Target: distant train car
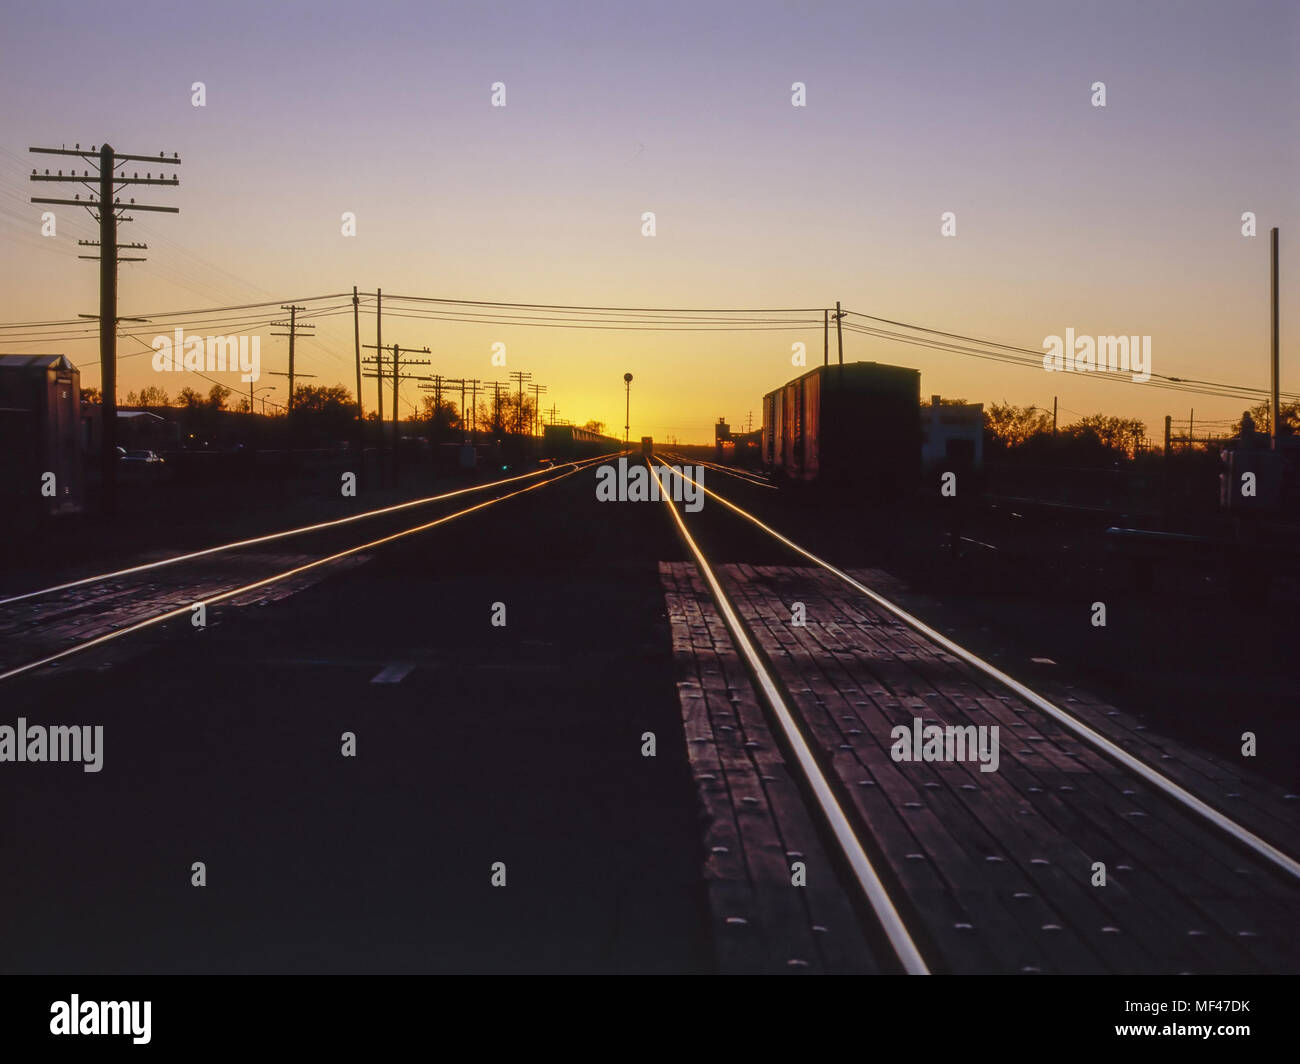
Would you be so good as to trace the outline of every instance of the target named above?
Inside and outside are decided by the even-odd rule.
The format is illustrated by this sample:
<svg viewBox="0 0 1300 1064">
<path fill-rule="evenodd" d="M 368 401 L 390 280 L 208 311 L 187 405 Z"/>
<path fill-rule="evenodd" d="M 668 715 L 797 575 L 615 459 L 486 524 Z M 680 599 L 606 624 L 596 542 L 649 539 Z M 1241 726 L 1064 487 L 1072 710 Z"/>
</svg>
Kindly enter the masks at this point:
<svg viewBox="0 0 1300 1064">
<path fill-rule="evenodd" d="M 643 457 L 648 458 L 653 457 L 653 438 L 649 436 L 643 436 L 641 439 L 641 448 Z"/>
<path fill-rule="evenodd" d="M 0 512 L 13 516 L 21 526 L 29 528 L 42 518 L 79 511 L 84 507 L 79 370 L 63 355 L 4 355 L 0 357 L 0 481 Z"/>
<path fill-rule="evenodd" d="M 920 373 L 915 370 L 871 362 L 817 367 L 763 397 L 762 458 L 778 482 L 811 484 L 858 497 L 880 499 L 899 498 L 918 484 L 921 458 Z"/>
<path fill-rule="evenodd" d="M 595 457 L 621 450 L 621 441 L 572 425 L 547 424 L 543 429 L 543 452 L 546 457 L 564 460 L 588 457 Z"/>
</svg>

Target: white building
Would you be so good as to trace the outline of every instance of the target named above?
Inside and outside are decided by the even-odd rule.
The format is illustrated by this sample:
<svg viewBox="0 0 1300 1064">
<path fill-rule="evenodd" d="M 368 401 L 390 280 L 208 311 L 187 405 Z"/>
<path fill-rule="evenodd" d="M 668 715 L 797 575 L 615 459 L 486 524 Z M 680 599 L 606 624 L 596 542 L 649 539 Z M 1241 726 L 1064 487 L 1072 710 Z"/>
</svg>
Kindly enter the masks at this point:
<svg viewBox="0 0 1300 1064">
<path fill-rule="evenodd" d="M 922 428 L 922 465 L 928 469 L 949 461 L 971 460 L 975 469 L 981 469 L 983 461 L 984 416 L 982 404 L 942 402 L 940 396 L 934 394 L 929 403 L 921 406 Z"/>
</svg>

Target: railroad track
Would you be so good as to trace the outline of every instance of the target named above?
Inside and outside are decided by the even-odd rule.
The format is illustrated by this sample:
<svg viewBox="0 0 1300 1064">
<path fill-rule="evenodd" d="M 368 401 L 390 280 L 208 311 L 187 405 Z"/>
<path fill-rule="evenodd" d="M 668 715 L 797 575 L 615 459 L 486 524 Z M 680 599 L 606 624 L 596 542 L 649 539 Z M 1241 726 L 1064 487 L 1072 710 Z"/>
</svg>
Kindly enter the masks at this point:
<svg viewBox="0 0 1300 1064">
<path fill-rule="evenodd" d="M 336 568 L 358 562 L 364 553 L 566 478 L 611 456 L 600 456 L 326 521 L 235 541 L 36 589 L 0 595 L 0 682 L 28 674 L 130 635 L 174 621 L 191 626 L 199 604 L 205 610 L 219 604 L 248 605 L 293 592 Z M 410 511 L 447 508 L 458 499 L 487 492 L 491 498 L 408 525 Z M 358 543 L 357 526 L 364 522 L 370 534 Z"/>
<path fill-rule="evenodd" d="M 1300 909 L 1300 834 L 1284 797 L 1253 781 L 1225 783 L 1228 771 L 1125 725 L 1118 711 L 1077 698 L 1068 707 L 1043 696 L 915 617 L 855 575 L 812 553 L 708 486 L 699 485 L 712 504 L 694 515 L 671 501 L 670 479 L 686 475 L 657 456 L 651 463 L 674 523 L 698 570 L 696 601 L 710 597 L 766 717 L 761 723 L 725 704 L 744 701 L 735 679 L 701 694 L 714 708 L 687 714 L 688 743 L 716 750 L 697 777 L 716 823 L 734 819 L 741 829 L 712 850 L 727 861 L 735 845 L 745 845 L 753 879 L 756 832 L 744 820 L 767 806 L 788 856 L 811 850 L 791 842 L 801 820 L 781 805 L 780 776 L 762 757 L 765 724 L 780 746 L 875 956 L 862 966 L 913 973 L 988 971 L 1300 971 L 1296 914 Z M 710 532 L 726 542 L 718 522 L 745 521 L 788 550 L 799 567 L 719 565 L 705 551 Z M 911 759 L 925 727 L 1003 736 L 999 766 L 995 739 L 992 769 L 970 757 Z M 780 909 L 792 892 L 787 867 L 768 860 L 766 892 L 756 882 L 750 904 L 772 933 L 783 919 L 799 921 L 805 909 Z M 715 914 L 722 943 L 753 918 L 729 914 L 735 891 Z M 745 733 L 755 773 L 726 744 L 734 727 Z M 807 610 L 804 625 L 791 619 L 795 603 Z M 899 727 L 916 732 L 917 743 L 903 743 Z M 692 577 L 676 573 L 683 589 Z"/>
</svg>

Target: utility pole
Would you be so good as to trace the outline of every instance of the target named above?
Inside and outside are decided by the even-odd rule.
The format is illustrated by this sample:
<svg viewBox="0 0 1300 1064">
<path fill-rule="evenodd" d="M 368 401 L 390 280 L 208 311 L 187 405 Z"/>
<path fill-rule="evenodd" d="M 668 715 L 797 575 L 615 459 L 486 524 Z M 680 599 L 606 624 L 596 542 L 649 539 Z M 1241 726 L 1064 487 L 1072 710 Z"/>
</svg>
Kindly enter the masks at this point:
<svg viewBox="0 0 1300 1064">
<path fill-rule="evenodd" d="M 313 379 L 317 376 L 313 374 L 298 373 L 294 376 L 287 372 L 277 371 L 268 371 L 267 375 L 281 376 L 292 379 L 297 378 L 309 378 Z M 286 419 L 290 408 L 286 405 Z"/>
<path fill-rule="evenodd" d="M 271 333 L 272 336 L 289 336 L 289 358 L 287 375 L 289 391 L 287 402 L 287 415 L 292 418 L 294 405 L 295 361 L 295 341 L 297 331 L 315 329 L 313 324 L 297 324 L 296 319 L 296 313 L 308 309 L 294 305 L 282 305 L 280 309 L 290 311 L 290 322 L 276 321 L 271 322 L 272 327 L 287 327 L 289 331 L 285 333 Z"/>
<path fill-rule="evenodd" d="M 523 434 L 524 418 L 523 395 L 525 383 L 533 378 L 531 372 L 511 371 L 509 375 L 512 380 L 517 382 L 519 386 L 518 395 L 518 415 L 516 419 L 515 430 L 517 434 Z"/>
<path fill-rule="evenodd" d="M 402 354 L 430 354 L 430 348 L 412 349 L 403 348 L 395 342 L 390 348 L 392 356 L 393 394 L 393 429 L 394 439 L 393 462 L 394 484 L 396 484 L 396 470 L 400 440 L 399 431 L 399 380 L 426 380 L 430 378 L 402 373 Z M 365 345 L 368 349 L 373 347 L 377 353 L 374 359 L 366 359 L 367 364 L 373 362 L 377 373 L 370 375 L 379 378 L 379 390 L 382 395 L 384 375 L 382 365 L 384 349 L 378 345 Z M 406 359 L 404 365 L 430 365 L 430 359 Z"/>
<path fill-rule="evenodd" d="M 461 398 L 459 411 L 462 433 L 462 443 L 464 442 L 465 432 L 465 421 L 464 417 L 466 388 L 471 383 L 465 379 L 450 379 L 435 374 L 432 379 L 434 383 L 430 384 L 426 383 L 420 385 L 421 390 L 435 392 L 435 406 L 431 420 L 436 428 L 442 411 L 441 396 L 442 385 L 459 386 Z"/>
<path fill-rule="evenodd" d="M 1058 398 L 1058 397 L 1054 395 L 1053 402 L 1053 410 L 1052 433 L 1054 441 L 1057 437 Z"/>
<path fill-rule="evenodd" d="M 1271 391 L 1270 416 L 1270 436 L 1272 449 L 1277 451 L 1279 444 L 1278 437 L 1280 402 L 1279 325 L 1279 230 L 1275 225 L 1270 232 L 1271 258 Z"/>
<path fill-rule="evenodd" d="M 1194 446 L 1194 407 L 1190 409 L 1189 423 L 1188 442 Z"/>
<path fill-rule="evenodd" d="M 377 409 L 380 414 L 380 454 L 382 460 L 383 450 L 383 289 L 375 289 L 374 294 L 374 350 L 378 351 L 378 385 L 374 392 L 374 400 Z M 381 459 L 380 468 L 383 463 Z"/>
<path fill-rule="evenodd" d="M 540 403 L 540 394 L 547 392 L 547 386 L 533 384 L 529 386 L 529 390 L 533 392 L 534 400 L 534 435 L 540 434 L 540 416 L 541 412 Z"/>
<path fill-rule="evenodd" d="M 83 152 L 77 143 L 73 149 L 28 148 L 30 153 L 73 156 L 85 160 L 97 160 L 97 174 L 84 169 L 79 176 L 76 171 L 38 174 L 34 168 L 31 177 L 33 181 L 70 182 L 82 184 L 90 193 L 87 200 L 32 197 L 30 202 L 86 208 L 100 225 L 100 305 L 101 435 L 102 505 L 105 513 L 112 514 L 116 511 L 117 455 L 116 339 L 117 313 L 117 265 L 119 261 L 143 261 L 138 258 L 120 259 L 117 232 L 118 220 L 131 221 L 123 212 L 139 210 L 178 214 L 180 208 L 138 204 L 132 199 L 124 204 L 117 195 L 123 188 L 133 185 L 179 185 L 179 178 L 153 177 L 149 171 L 143 179 L 134 171 L 131 177 L 116 174 L 118 166 L 130 161 L 179 166 L 180 160 L 174 152 L 172 158 L 119 154 L 106 143 Z M 127 249 L 146 249 L 143 244 L 128 244 Z M 98 178 L 98 199 L 93 182 Z"/>
<path fill-rule="evenodd" d="M 478 379 L 469 379 L 466 383 L 470 389 L 471 423 L 471 441 L 477 444 L 476 434 L 477 412 L 477 397 L 478 385 L 482 382 Z"/>
<path fill-rule="evenodd" d="M 843 365 L 842 319 L 844 315 L 841 309 L 841 303 L 837 300 L 835 317 L 837 326 L 838 364 L 842 367 Z"/>
<path fill-rule="evenodd" d="M 829 320 L 829 310 L 825 308 L 823 312 L 824 318 L 824 367 L 829 365 L 829 334 L 828 330 Z"/>
<path fill-rule="evenodd" d="M 353 301 L 354 315 L 354 344 L 356 371 L 356 387 L 358 432 L 357 436 L 359 452 L 361 443 L 361 427 L 363 423 L 362 394 L 362 377 L 361 348 L 359 332 L 359 299 L 357 286 L 354 285 Z"/>
<path fill-rule="evenodd" d="M 417 349 L 402 348 L 399 344 L 395 343 L 386 349 L 377 345 L 363 345 L 368 349 L 375 349 L 377 353 L 376 357 L 364 359 L 365 363 L 375 366 L 377 372 L 366 376 L 379 378 L 381 391 L 384 374 L 383 365 L 383 354 L 385 350 L 392 353 L 392 372 L 394 384 L 393 405 L 393 416 L 394 432 L 397 432 L 399 413 L 398 406 L 399 394 L 398 387 L 401 380 L 429 380 L 429 377 L 401 373 L 402 366 L 429 365 L 430 359 L 401 359 L 404 354 L 432 354 L 428 347 Z"/>
</svg>

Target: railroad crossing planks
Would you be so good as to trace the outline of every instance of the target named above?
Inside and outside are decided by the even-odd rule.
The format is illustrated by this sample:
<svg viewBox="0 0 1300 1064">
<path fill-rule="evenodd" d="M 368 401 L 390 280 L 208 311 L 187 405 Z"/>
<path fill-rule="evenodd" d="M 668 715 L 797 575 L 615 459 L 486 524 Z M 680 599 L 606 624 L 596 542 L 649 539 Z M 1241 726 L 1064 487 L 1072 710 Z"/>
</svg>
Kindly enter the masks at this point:
<svg viewBox="0 0 1300 1064">
<path fill-rule="evenodd" d="M 873 849 L 884 858 L 896 900 L 935 968 L 948 971 L 1199 972 L 1295 971 L 1300 961 L 1294 933 L 1297 886 L 1037 709 L 911 629 L 823 570 L 815 568 L 722 566 L 716 570 L 725 590 L 776 675 Z M 725 698 L 736 725 L 711 715 L 721 771 L 737 782 L 728 800 L 716 789 L 706 804 L 711 821 L 747 820 L 745 762 L 763 777 L 759 757 L 769 742 L 756 700 L 709 596 L 690 565 L 660 565 L 672 615 L 679 670 L 699 669 L 704 678 L 699 699 L 682 697 L 689 728 Z M 1241 814 L 1242 823 L 1289 852 L 1297 851 L 1294 814 L 1279 789 L 1150 732 L 1132 719 L 1074 688 L 1045 695 L 1211 804 Z M 1001 763 L 990 773 L 973 761 L 895 761 L 890 730 L 915 718 L 928 724 L 998 727 Z M 781 827 L 776 813 L 751 835 L 750 887 L 780 878 L 779 847 L 757 841 Z M 726 729 L 737 727 L 757 745 L 744 760 Z M 781 922 L 780 891 L 766 900 L 768 921 Z M 796 821 L 789 805 L 796 788 L 773 788 L 783 795 L 785 822 Z M 853 574 L 869 586 L 880 586 L 881 573 Z M 807 622 L 795 623 L 795 602 L 802 602 Z M 1096 863 L 1105 864 L 1105 886 L 1096 881 Z"/>
<path fill-rule="evenodd" d="M 858 925 L 851 903 L 837 883 L 833 862 L 807 810 L 759 705 L 741 661 L 693 565 L 662 563 L 660 570 L 671 628 L 688 752 L 705 816 L 705 866 L 719 970 L 730 973 L 821 972 L 874 972 L 878 967 Z M 796 865 L 801 865 L 807 886 L 795 886 Z"/>
</svg>

